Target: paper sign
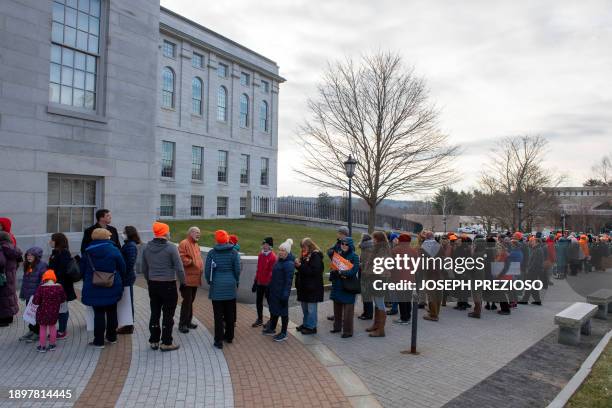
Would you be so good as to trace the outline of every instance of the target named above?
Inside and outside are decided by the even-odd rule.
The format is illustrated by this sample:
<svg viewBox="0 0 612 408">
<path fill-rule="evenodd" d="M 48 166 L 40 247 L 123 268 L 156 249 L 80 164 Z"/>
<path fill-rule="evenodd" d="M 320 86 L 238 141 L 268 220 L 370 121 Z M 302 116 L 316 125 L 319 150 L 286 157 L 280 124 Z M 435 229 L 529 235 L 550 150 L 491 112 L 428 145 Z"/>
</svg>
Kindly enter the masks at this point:
<svg viewBox="0 0 612 408">
<path fill-rule="evenodd" d="M 350 270 L 353 268 L 353 264 L 341 256 L 339 253 L 335 252 L 332 258 L 332 269 L 340 271 L 345 271 Z"/>
</svg>

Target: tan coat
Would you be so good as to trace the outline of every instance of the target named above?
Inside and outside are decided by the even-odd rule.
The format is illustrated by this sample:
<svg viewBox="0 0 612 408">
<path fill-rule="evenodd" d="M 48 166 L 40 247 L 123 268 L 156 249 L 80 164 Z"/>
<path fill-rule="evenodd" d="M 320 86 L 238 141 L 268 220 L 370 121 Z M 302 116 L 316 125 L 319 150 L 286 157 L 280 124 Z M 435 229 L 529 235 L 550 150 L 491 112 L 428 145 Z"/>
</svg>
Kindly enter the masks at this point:
<svg viewBox="0 0 612 408">
<path fill-rule="evenodd" d="M 183 264 L 185 272 L 185 285 L 192 287 L 198 287 L 202 285 L 203 262 L 201 255 L 200 248 L 197 242 L 195 242 L 189 237 L 180 242 L 178 247 L 181 260 Z"/>
</svg>

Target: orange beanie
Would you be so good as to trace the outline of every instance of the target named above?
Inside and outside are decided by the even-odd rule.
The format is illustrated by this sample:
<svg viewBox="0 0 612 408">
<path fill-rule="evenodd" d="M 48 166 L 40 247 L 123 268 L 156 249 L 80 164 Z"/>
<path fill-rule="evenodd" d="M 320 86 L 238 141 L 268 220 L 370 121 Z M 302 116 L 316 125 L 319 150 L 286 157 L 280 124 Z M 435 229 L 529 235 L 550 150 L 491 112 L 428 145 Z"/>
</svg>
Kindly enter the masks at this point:
<svg viewBox="0 0 612 408">
<path fill-rule="evenodd" d="M 229 240 L 229 235 L 226 231 L 222 230 L 219 230 L 215 231 L 215 239 L 216 243 L 221 244 L 227 244 Z"/>
<path fill-rule="evenodd" d="M 155 237 L 158 238 L 163 237 L 167 234 L 169 233 L 170 229 L 168 225 L 164 223 L 159 222 L 155 222 L 153 225 L 152 229 Z"/>
<path fill-rule="evenodd" d="M 50 269 L 47 270 L 47 271 L 43 273 L 42 278 L 42 282 L 47 282 L 45 281 L 51 280 L 55 282 L 57 282 L 57 279 L 54 270 Z"/>
</svg>

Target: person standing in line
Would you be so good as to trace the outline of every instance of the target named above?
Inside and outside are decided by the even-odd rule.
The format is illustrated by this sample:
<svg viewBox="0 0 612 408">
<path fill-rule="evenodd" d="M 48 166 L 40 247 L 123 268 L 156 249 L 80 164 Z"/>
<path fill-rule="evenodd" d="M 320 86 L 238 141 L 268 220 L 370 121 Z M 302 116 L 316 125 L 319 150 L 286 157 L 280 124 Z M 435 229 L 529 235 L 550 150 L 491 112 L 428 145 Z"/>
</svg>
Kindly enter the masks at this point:
<svg viewBox="0 0 612 408">
<path fill-rule="evenodd" d="M 348 227 L 342 226 L 337 229 L 337 239 L 336 243 L 332 247 L 327 250 L 327 254 L 330 260 L 333 258 L 334 253 L 341 253 L 341 240 L 349 236 L 349 232 Z M 328 315 L 326 320 L 334 321 L 334 315 Z"/>
<path fill-rule="evenodd" d="M 567 276 L 568 260 L 568 253 L 569 241 L 563 236 L 559 236 L 555 245 L 555 250 L 556 268 L 554 276 L 558 279 L 563 279 Z"/>
<path fill-rule="evenodd" d="M 533 236 L 528 239 L 529 252 L 526 279 L 531 280 L 536 280 L 541 279 L 544 266 L 544 253 L 542 250 L 540 240 Z M 539 290 L 533 289 L 529 291 L 525 290 L 522 300 L 517 303 L 525 305 L 528 304 L 530 297 L 533 297 L 532 305 L 542 305 Z"/>
<path fill-rule="evenodd" d="M 434 238 L 434 233 L 431 231 L 425 231 L 424 236 L 425 240 L 421 246 L 421 253 L 423 256 L 423 276 L 425 280 L 433 280 L 437 281 L 443 279 L 443 273 L 441 268 L 437 261 L 438 258 L 443 258 L 443 251 L 441 246 Z M 424 319 L 430 321 L 438 321 L 442 298 L 442 291 L 438 290 L 427 290 L 428 309 L 428 313 L 423 316 Z"/>
<path fill-rule="evenodd" d="M 569 235 L 570 242 L 568 246 L 568 258 L 570 269 L 570 276 L 576 276 L 580 268 L 582 262 L 581 257 L 581 250 L 580 245 L 574 235 Z"/>
<path fill-rule="evenodd" d="M 256 273 L 252 289 L 252 291 L 256 293 L 256 301 L 257 319 L 252 325 L 252 327 L 258 327 L 263 325 L 263 300 L 265 296 L 269 306 L 269 285 L 272 275 L 272 271 L 277 259 L 276 255 L 273 251 L 273 237 L 265 237 L 262 243 L 262 249 L 258 256 L 258 259 Z"/>
<path fill-rule="evenodd" d="M 212 302 L 214 317 L 214 346 L 219 349 L 223 349 L 223 340 L 228 343 L 232 343 L 234 338 L 236 299 L 237 289 L 239 285 L 240 269 L 240 260 L 238 252 L 232 248 L 235 246 L 229 242 L 229 236 L 227 232 L 223 230 L 218 230 L 214 232 L 216 245 L 208 252 L 205 263 L 205 278 L 210 287 L 208 295 Z"/>
<path fill-rule="evenodd" d="M 35 294 L 36 290 L 42 282 L 42 276 L 48 268 L 47 262 L 42 261 L 43 249 L 38 247 L 32 247 L 26 251 L 24 264 L 23 265 L 23 276 L 22 285 L 20 291 L 19 298 L 26 302 L 26 306 L 30 303 L 30 298 Z M 39 333 L 39 326 L 37 325 L 28 324 L 29 331 L 24 335 L 19 338 L 19 341 L 25 341 L 29 343 L 36 341 Z"/>
<path fill-rule="evenodd" d="M 19 260 L 22 256 L 21 250 L 13 244 L 14 239 L 11 239 L 11 235 L 5 230 L 0 231 L 0 327 L 7 327 L 13 322 L 14 316 L 18 313 L 19 307 L 16 292 L 17 277 L 16 272 Z"/>
<path fill-rule="evenodd" d="M 182 287 L 185 283 L 185 274 L 177 247 L 169 242 L 170 228 L 166 223 L 155 222 L 152 227 L 154 238 L 146 246 L 143 252 L 142 271 L 148 285 L 151 312 L 149 324 L 150 336 L 149 341 L 151 349 L 155 350 L 159 349 L 163 352 L 171 351 L 179 349 L 179 345 L 173 343 L 172 331 L 174 324 L 174 316 L 178 300 L 176 284 L 177 279 Z M 160 316 L 162 321 L 162 325 L 160 329 Z"/>
<path fill-rule="evenodd" d="M 361 297 L 363 306 L 363 310 L 362 314 L 358 316 L 358 319 L 363 320 L 373 320 L 374 308 L 371 296 L 370 297 L 371 290 L 368 286 L 368 282 L 366 282 L 364 272 L 367 268 L 371 270 L 372 254 L 374 244 L 370 235 L 363 232 L 359 246 L 360 250 L 360 260 L 359 277 L 361 285 Z"/>
<path fill-rule="evenodd" d="M 371 261 L 367 267 L 365 274 L 368 279 L 367 285 L 369 291 L 373 291 L 372 285 L 374 281 L 381 279 L 389 283 L 391 276 L 391 271 L 386 270 L 380 275 L 374 274 L 373 270 L 374 260 L 378 258 L 385 260 L 391 256 L 390 242 L 387 239 L 387 235 L 382 231 L 374 231 L 372 235 L 373 241 L 373 247 L 371 257 Z M 373 302 L 375 307 L 374 314 L 374 321 L 371 327 L 365 329 L 371 337 L 385 337 L 385 327 L 387 316 L 385 305 L 385 295 L 388 291 L 382 291 L 373 293 Z"/>
<path fill-rule="evenodd" d="M 352 269 L 343 271 L 332 270 L 329 278 L 332 283 L 332 288 L 330 298 L 333 302 L 334 306 L 334 324 L 331 333 L 338 333 L 342 331 L 342 338 L 347 338 L 352 337 L 353 333 L 354 305 L 356 295 L 348 292 L 344 289 L 342 281 L 345 279 L 351 279 L 356 277 L 359 269 L 359 258 L 355 253 L 355 249 L 353 239 L 349 237 L 345 237 L 340 241 L 341 247 L 339 255 L 352 264 Z"/>
<path fill-rule="evenodd" d="M 196 329 L 197 325 L 193 323 L 193 306 L 198 288 L 202 283 L 202 276 L 204 267 L 200 247 L 198 243 L 202 233 L 198 227 L 193 226 L 189 228 L 187 237 L 179 243 L 178 249 L 185 272 L 185 285 L 182 285 L 180 289 L 183 300 L 181 307 L 179 326 L 179 331 L 183 333 L 188 333 L 190 329 Z"/>
<path fill-rule="evenodd" d="M 54 270 L 57 279 L 57 283 L 62 286 L 66 294 L 66 312 L 59 312 L 57 339 L 62 340 L 68 337 L 67 329 L 69 318 L 69 303 L 77 298 L 74 288 L 74 283 L 72 279 L 68 274 L 72 258 L 67 237 L 62 233 L 53 233 L 50 238 L 49 246 L 53 249 L 49 261 L 48 268 Z"/>
<path fill-rule="evenodd" d="M 91 243 L 92 239 L 92 233 L 95 229 L 100 228 L 108 229 L 111 234 L 111 241 L 119 250 L 121 247 L 118 233 L 116 228 L 111 225 L 112 219 L 112 215 L 110 210 L 106 209 L 98 209 L 95 214 L 96 220 L 96 224 L 89 227 L 84 231 L 81 246 L 81 253 L 84 253 L 87 246 Z"/>
<path fill-rule="evenodd" d="M 133 288 L 136 278 L 135 267 L 138 256 L 139 247 L 142 243 L 137 230 L 134 226 L 126 226 L 124 229 L 123 234 L 125 238 L 124 243 L 121 249 L 121 253 L 124 259 L 126 266 L 126 279 L 123 283 L 124 288 L 129 288 L 132 314 L 132 320 L 134 317 L 134 299 Z M 132 334 L 134 329 L 134 325 L 128 325 L 117 328 L 117 334 Z"/>
<path fill-rule="evenodd" d="M 480 270 L 476 265 L 474 268 L 465 272 L 469 276 L 472 283 L 472 298 L 474 302 L 474 307 L 473 311 L 468 313 L 468 317 L 480 319 L 481 317 L 483 298 L 483 290 L 476 287 L 476 282 L 484 280 L 486 276 L 486 266 Z M 485 263 L 489 262 L 489 270 L 490 268 L 490 260 L 487 259 L 487 243 L 484 237 L 476 237 L 474 241 L 473 259 L 482 258 Z"/>
<path fill-rule="evenodd" d="M 89 344 L 100 349 L 104 348 L 105 340 L 114 345 L 117 341 L 117 305 L 123 294 L 123 283 L 126 279 L 126 269 L 124 260 L 118 248 L 110 241 L 111 233 L 107 229 L 99 228 L 92 232 L 92 240 L 83 253 L 80 266 L 83 275 L 82 304 L 93 307 L 94 313 L 94 340 Z M 98 272 L 113 273 L 111 287 L 101 285 L 95 278 Z"/>
<path fill-rule="evenodd" d="M 47 351 L 52 351 L 56 349 L 57 331 L 56 324 L 58 320 L 60 305 L 66 301 L 66 295 L 61 285 L 56 283 L 56 277 L 53 270 L 47 270 L 42 276 L 42 284 L 37 288 L 32 301 L 33 304 L 38 306 L 36 313 L 36 322 L 39 327 L 39 344 L 36 351 L 43 353 Z M 47 347 L 47 333 L 49 336 L 49 344 Z"/>
<path fill-rule="evenodd" d="M 287 340 L 288 314 L 288 303 L 290 295 L 295 265 L 295 257 L 291 252 L 291 248 L 293 243 L 292 239 L 289 238 L 279 246 L 278 259 L 273 268 L 271 280 L 269 286 L 269 307 L 271 318 L 268 326 L 262 332 L 262 334 L 272 336 L 274 341 L 279 342 Z M 281 320 L 281 331 L 277 335 L 276 328 L 280 316 Z"/>
<path fill-rule="evenodd" d="M 304 335 L 317 334 L 317 329 L 318 316 L 317 311 L 319 302 L 323 302 L 324 295 L 323 278 L 324 265 L 323 262 L 323 255 L 317 245 L 309 238 L 304 238 L 301 243 L 301 254 L 300 258 L 295 260 L 295 266 L 297 270 L 295 285 L 297 292 L 297 299 L 301 304 L 303 315 L 303 324 L 295 328 Z"/>
<path fill-rule="evenodd" d="M 398 302 L 399 306 L 400 317 L 392 322 L 401 325 L 407 324 L 410 322 L 412 310 L 412 292 L 407 290 L 402 291 L 395 291 L 400 301 Z M 411 241 L 412 237 L 407 233 L 401 233 L 398 238 L 398 244 L 391 249 L 391 256 L 394 258 L 399 255 L 402 259 L 405 255 L 409 258 L 418 258 L 419 254 L 417 250 L 411 246 Z M 406 268 L 399 268 L 392 271 L 392 276 L 393 282 L 397 282 L 406 281 L 415 282 L 415 275 L 417 271 Z"/>
</svg>

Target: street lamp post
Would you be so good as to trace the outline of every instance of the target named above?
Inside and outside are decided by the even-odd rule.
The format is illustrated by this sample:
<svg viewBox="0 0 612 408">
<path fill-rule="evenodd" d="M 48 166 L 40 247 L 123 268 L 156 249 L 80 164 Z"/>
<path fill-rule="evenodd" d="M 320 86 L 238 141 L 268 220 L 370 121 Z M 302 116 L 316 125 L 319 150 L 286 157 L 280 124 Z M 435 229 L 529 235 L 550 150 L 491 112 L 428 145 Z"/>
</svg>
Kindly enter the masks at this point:
<svg viewBox="0 0 612 408">
<path fill-rule="evenodd" d="M 446 234 L 447 230 L 447 219 L 446 215 L 443 215 L 444 231 Z"/>
<path fill-rule="evenodd" d="M 352 236 L 352 178 L 354 175 L 356 167 L 358 163 L 352 156 L 350 153 L 348 159 L 344 163 L 345 171 L 347 176 L 349 180 L 348 189 L 348 214 L 347 219 L 349 234 L 349 236 Z"/>
<path fill-rule="evenodd" d="M 566 214 L 564 209 L 561 214 L 562 220 L 562 236 L 565 236 L 566 222 Z"/>
<path fill-rule="evenodd" d="M 523 200 L 519 198 L 518 202 L 517 200 L 518 216 L 518 231 L 521 232 L 522 232 L 522 210 L 524 206 L 524 204 Z"/>
</svg>

